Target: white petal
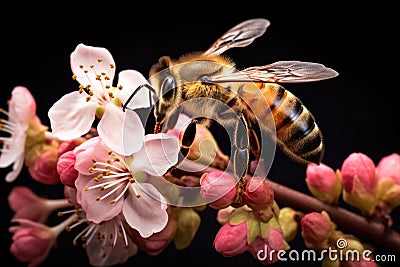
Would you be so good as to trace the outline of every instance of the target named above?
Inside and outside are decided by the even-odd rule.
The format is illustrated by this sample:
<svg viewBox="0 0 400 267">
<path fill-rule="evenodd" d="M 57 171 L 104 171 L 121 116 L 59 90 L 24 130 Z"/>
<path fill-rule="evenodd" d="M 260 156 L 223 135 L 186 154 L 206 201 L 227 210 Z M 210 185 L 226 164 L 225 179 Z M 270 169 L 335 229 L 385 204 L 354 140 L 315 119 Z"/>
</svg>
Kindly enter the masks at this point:
<svg viewBox="0 0 400 267">
<path fill-rule="evenodd" d="M 154 95 L 149 88 L 143 85 L 151 86 L 150 85 L 144 76 L 139 72 L 135 70 L 126 70 L 119 73 L 118 83 L 117 87 L 122 86 L 122 90 L 119 91 L 117 97 L 122 101 L 120 102 L 125 103 L 125 101 L 129 101 L 127 107 L 130 109 L 147 108 L 154 104 L 153 99 Z M 136 90 L 136 92 L 133 98 L 129 100 L 129 99 Z"/>
<path fill-rule="evenodd" d="M 89 131 L 95 118 L 95 111 L 97 107 L 97 103 L 91 101 L 87 102 L 85 96 L 81 94 L 77 91 L 65 95 L 59 100 L 49 109 L 48 114 L 50 121 L 53 135 L 62 140 L 68 140 L 78 138 Z"/>
<path fill-rule="evenodd" d="M 7 174 L 5 180 L 8 182 L 13 182 L 20 173 L 22 169 L 24 161 L 24 156 L 22 153 L 19 158 L 17 158 L 13 165 L 12 171 Z"/>
<path fill-rule="evenodd" d="M 148 237 L 154 233 L 161 231 L 166 225 L 168 221 L 168 215 L 166 209 L 167 207 L 165 198 L 163 197 L 153 185 L 146 183 L 138 183 L 131 186 L 137 186 L 140 191 L 140 198 L 133 194 L 129 194 L 123 205 L 123 213 L 127 222 L 130 226 L 138 231 L 141 236 L 145 238 Z"/>
<path fill-rule="evenodd" d="M 26 130 L 28 126 L 27 124 L 19 123 L 20 124 L 16 124 L 14 131 L 11 137 L 4 141 L 3 146 L 3 150 L 0 156 L 0 168 L 2 168 L 6 167 L 10 165 L 18 159 L 24 152 L 24 148 L 26 136 L 25 131 Z"/>
<path fill-rule="evenodd" d="M 179 140 L 176 136 L 163 133 L 157 134 L 149 134 L 145 136 L 144 146 L 141 149 L 141 150 L 134 154 L 133 160 L 129 167 L 133 170 L 140 170 L 145 172 L 151 175 L 160 176 L 164 174 L 170 167 L 177 163 L 180 146 L 179 144 Z"/>
<path fill-rule="evenodd" d="M 107 49 L 99 47 L 88 46 L 83 44 L 78 44 L 75 50 L 71 53 L 70 60 L 72 72 L 76 75 L 76 79 L 81 85 L 85 86 L 89 84 L 95 87 L 104 87 L 104 83 L 106 82 L 111 86 L 115 75 L 115 63 L 113 58 L 111 54 Z M 101 75 L 101 80 L 96 79 L 96 75 Z M 107 76 L 109 78 L 107 81 L 103 79 Z M 102 75 L 103 72 L 106 75 Z"/>
<path fill-rule="evenodd" d="M 110 149 L 119 154 L 124 155 L 130 155 L 142 148 L 145 131 L 139 116 L 136 112 L 130 110 L 122 111 L 122 108 L 115 106 L 112 102 L 106 106 L 104 114 L 98 125 L 98 132 L 103 141 Z"/>
</svg>

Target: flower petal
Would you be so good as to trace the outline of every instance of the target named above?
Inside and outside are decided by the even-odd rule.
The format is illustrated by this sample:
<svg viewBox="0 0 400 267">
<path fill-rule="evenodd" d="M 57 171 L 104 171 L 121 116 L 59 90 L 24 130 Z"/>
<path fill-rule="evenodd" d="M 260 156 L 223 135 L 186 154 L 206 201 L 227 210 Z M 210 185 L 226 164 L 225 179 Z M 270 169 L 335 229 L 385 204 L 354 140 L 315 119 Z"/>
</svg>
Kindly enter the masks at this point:
<svg viewBox="0 0 400 267">
<path fill-rule="evenodd" d="M 164 174 L 170 167 L 177 163 L 180 147 L 178 138 L 176 136 L 163 133 L 157 134 L 149 134 L 145 136 L 144 146 L 138 152 L 134 154 L 134 158 L 130 166 L 131 170 L 140 170 L 145 172 L 151 175 L 160 176 Z"/>
<path fill-rule="evenodd" d="M 139 116 L 136 112 L 129 110 L 124 111 L 120 108 L 111 103 L 106 106 L 104 114 L 98 125 L 98 132 L 104 143 L 112 150 L 121 155 L 130 155 L 142 148 L 145 131 Z"/>
<path fill-rule="evenodd" d="M 153 185 L 146 183 L 136 183 L 131 186 L 137 186 L 141 189 L 139 198 L 134 194 L 129 194 L 123 205 L 123 213 L 127 222 L 130 226 L 138 231 L 141 236 L 145 238 L 150 236 L 154 233 L 161 231 L 166 226 L 168 219 L 167 207 L 165 198 L 163 197 Z"/>
<path fill-rule="evenodd" d="M 36 115 L 36 103 L 34 98 L 30 92 L 26 87 L 18 86 L 13 89 L 11 98 L 9 111 L 10 115 L 10 118 L 15 118 L 15 120 L 24 122 L 28 122 L 33 119 Z"/>
<path fill-rule="evenodd" d="M 71 53 L 70 60 L 72 72 L 76 75 L 76 79 L 81 85 L 85 86 L 89 84 L 95 87 L 99 87 L 103 88 L 103 85 L 104 79 L 97 79 L 97 75 L 104 73 L 101 77 L 107 77 L 107 80 L 111 82 L 113 81 L 115 74 L 115 63 L 113 58 L 111 54 L 107 49 L 99 47 L 88 46 L 83 44 L 78 44 L 75 50 Z"/>
<path fill-rule="evenodd" d="M 19 158 L 16 159 L 13 165 L 12 171 L 7 174 L 5 180 L 8 182 L 13 182 L 17 177 L 20 173 L 22 169 L 24 161 L 24 156 L 22 153 Z"/>
<path fill-rule="evenodd" d="M 48 114 L 50 121 L 53 135 L 62 140 L 68 140 L 78 138 L 89 131 L 95 118 L 95 111 L 97 107 L 97 103 L 91 101 L 87 102 L 84 96 L 77 91 L 65 95 L 59 100 L 49 109 Z"/>
<path fill-rule="evenodd" d="M 0 159 L 0 167 L 2 168 L 6 167 L 10 165 L 18 159 L 24 152 L 24 148 L 26 136 L 25 132 L 28 127 L 28 125 L 23 123 L 18 123 L 15 125 L 15 129 L 11 137 L 7 138 L 7 140 L 3 140 L 3 148 L 2 146 L 3 151 L 1 152 Z"/>
<path fill-rule="evenodd" d="M 102 191 L 102 193 L 100 188 L 91 189 L 85 190 L 88 188 L 97 184 L 97 182 L 93 180 L 93 176 L 89 176 L 80 174 L 76 180 L 75 185 L 77 189 L 77 201 L 82 207 L 86 214 L 87 219 L 97 224 L 111 219 L 118 215 L 122 209 L 123 198 L 111 204 L 111 199 L 113 199 L 113 196 L 117 195 L 118 193 L 111 194 L 110 196 L 106 198 L 101 200 L 97 200 L 100 191 L 103 195 L 107 194 Z"/>
<path fill-rule="evenodd" d="M 149 83 L 143 75 L 139 72 L 135 70 L 124 70 L 119 73 L 118 83 L 117 87 L 122 86 L 122 90 L 119 91 L 117 96 L 121 101 L 123 103 L 129 99 L 134 92 L 138 89 L 133 98 L 129 102 L 127 106 L 130 109 L 147 108 L 151 106 L 154 102 L 154 93 L 151 92 L 149 88 L 145 87 L 140 87 L 146 84 L 150 87 Z"/>
</svg>

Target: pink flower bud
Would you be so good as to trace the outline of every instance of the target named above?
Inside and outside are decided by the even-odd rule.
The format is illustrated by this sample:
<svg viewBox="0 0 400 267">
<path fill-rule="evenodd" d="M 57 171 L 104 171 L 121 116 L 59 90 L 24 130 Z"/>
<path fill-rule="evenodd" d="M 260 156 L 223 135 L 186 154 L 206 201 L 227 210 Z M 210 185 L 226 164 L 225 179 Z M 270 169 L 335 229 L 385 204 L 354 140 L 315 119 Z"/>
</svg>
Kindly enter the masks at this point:
<svg viewBox="0 0 400 267">
<path fill-rule="evenodd" d="M 56 147 L 49 145 L 44 145 L 41 150 L 39 155 L 36 159 L 33 164 L 28 167 L 29 172 L 32 177 L 37 181 L 47 185 L 52 185 L 57 184 L 60 180 L 57 170 L 58 151 Z"/>
<path fill-rule="evenodd" d="M 134 238 L 136 244 L 140 250 L 145 251 L 149 255 L 155 256 L 161 253 L 168 245 L 173 238 L 177 228 L 177 222 L 173 219 L 169 218 L 168 222 L 163 230 L 154 234 L 147 238 L 143 238 L 139 233 L 139 232 L 133 229 L 131 232 Z"/>
<path fill-rule="evenodd" d="M 10 232 L 13 233 L 12 238 L 13 242 L 10 249 L 11 253 L 15 256 L 18 261 L 23 262 L 29 262 L 29 267 L 33 267 L 38 266 L 45 260 L 52 246 L 55 242 L 57 236 L 52 230 L 52 229 L 44 225 L 37 223 L 30 222 L 29 220 L 21 220 L 14 220 L 17 222 L 21 222 L 24 226 L 14 226 L 10 228 Z"/>
<path fill-rule="evenodd" d="M 330 219 L 326 213 L 311 212 L 305 215 L 301 220 L 301 226 L 302 230 L 301 234 L 307 247 L 313 249 L 322 249 L 326 248 L 330 232 L 331 232 L 332 226 Z"/>
<path fill-rule="evenodd" d="M 20 218 L 27 219 L 38 222 L 42 223 L 46 222 L 50 214 L 51 210 L 47 208 L 46 200 L 42 198 L 37 196 L 32 190 L 24 186 L 17 186 L 13 188 L 8 197 L 8 201 L 11 208 L 15 213 L 14 218 Z"/>
<path fill-rule="evenodd" d="M 400 185 L 400 155 L 396 153 L 394 153 L 390 155 L 382 158 L 378 164 L 376 168 L 377 175 L 379 179 L 386 178 L 390 178 L 398 185 Z"/>
<path fill-rule="evenodd" d="M 266 265 L 274 263 L 278 261 L 278 252 L 285 249 L 285 245 L 286 243 L 283 236 L 282 232 L 274 228 L 270 228 L 268 231 L 268 236 L 264 238 L 258 236 L 251 245 L 250 244 L 248 250 L 255 259 L 259 260 L 262 264 Z"/>
<path fill-rule="evenodd" d="M 251 177 L 247 182 L 243 196 L 246 203 L 250 208 L 257 211 L 265 209 L 273 204 L 274 198 L 274 193 L 270 185 L 263 179 L 259 177 Z"/>
<path fill-rule="evenodd" d="M 58 150 L 59 156 L 60 156 L 66 152 L 69 151 L 73 150 L 76 147 L 85 141 L 86 139 L 82 137 L 72 140 L 62 141 L 59 146 Z"/>
<path fill-rule="evenodd" d="M 75 155 L 74 155 L 73 151 L 68 151 L 60 155 L 57 164 L 57 171 L 60 176 L 60 179 L 63 184 L 71 187 L 75 187 L 75 181 L 77 178 L 79 173 L 74 167 L 76 159 Z"/>
<path fill-rule="evenodd" d="M 236 183 L 233 176 L 228 173 L 223 171 L 218 170 L 212 172 L 203 174 L 200 179 L 200 183 L 201 187 L 200 192 L 205 201 L 212 207 L 216 209 L 220 209 L 225 208 L 232 204 L 235 198 L 236 194 Z"/>
<path fill-rule="evenodd" d="M 332 204 L 337 204 L 342 188 L 340 178 L 333 169 L 326 165 L 322 163 L 318 164 L 308 164 L 306 171 L 306 182 L 309 189 L 312 194 L 317 198 L 322 201 Z"/>
<path fill-rule="evenodd" d="M 248 247 L 247 240 L 247 225 L 245 221 L 236 225 L 231 225 L 228 221 L 220 228 L 217 234 L 213 243 L 216 250 L 224 256 L 229 257 L 235 256 L 240 254 L 246 251 Z"/>
<path fill-rule="evenodd" d="M 345 159 L 342 165 L 341 172 L 341 177 L 344 189 L 350 193 L 354 190 L 354 180 L 356 176 L 363 186 L 368 192 L 372 192 L 376 189 L 377 179 L 375 171 L 375 165 L 373 161 L 369 157 L 362 153 L 352 153 Z"/>
</svg>

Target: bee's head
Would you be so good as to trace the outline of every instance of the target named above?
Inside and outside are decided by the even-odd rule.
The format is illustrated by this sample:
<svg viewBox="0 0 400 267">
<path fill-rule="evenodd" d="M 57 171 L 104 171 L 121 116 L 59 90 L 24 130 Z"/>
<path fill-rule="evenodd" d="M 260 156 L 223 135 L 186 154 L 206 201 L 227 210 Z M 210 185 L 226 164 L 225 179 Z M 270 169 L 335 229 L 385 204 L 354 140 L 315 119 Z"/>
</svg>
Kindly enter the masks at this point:
<svg viewBox="0 0 400 267">
<path fill-rule="evenodd" d="M 180 89 L 177 84 L 176 76 L 171 72 L 170 67 L 172 64 L 172 60 L 168 56 L 164 56 L 159 59 L 158 63 L 153 65 L 150 70 L 150 82 L 155 89 L 157 98 L 154 108 L 154 114 L 156 122 L 156 127 L 160 128 L 160 126 L 164 124 L 168 116 L 176 107 L 179 103 L 180 95 L 179 91 Z"/>
</svg>

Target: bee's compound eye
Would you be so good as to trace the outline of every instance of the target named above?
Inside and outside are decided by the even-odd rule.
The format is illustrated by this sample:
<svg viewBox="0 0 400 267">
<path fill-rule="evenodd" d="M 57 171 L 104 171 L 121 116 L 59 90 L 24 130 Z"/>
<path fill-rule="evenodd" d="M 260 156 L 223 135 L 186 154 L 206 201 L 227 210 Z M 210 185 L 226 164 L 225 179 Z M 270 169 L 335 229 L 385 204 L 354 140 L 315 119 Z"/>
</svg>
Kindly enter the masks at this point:
<svg viewBox="0 0 400 267">
<path fill-rule="evenodd" d="M 170 99 L 173 97 L 175 90 L 176 86 L 176 82 L 173 76 L 167 76 L 162 83 L 161 88 L 162 98 L 166 99 Z"/>
</svg>

